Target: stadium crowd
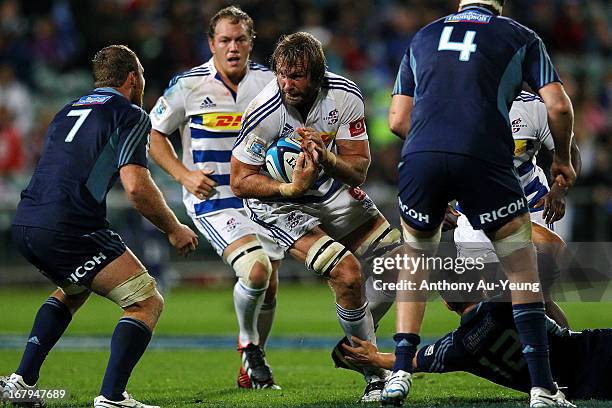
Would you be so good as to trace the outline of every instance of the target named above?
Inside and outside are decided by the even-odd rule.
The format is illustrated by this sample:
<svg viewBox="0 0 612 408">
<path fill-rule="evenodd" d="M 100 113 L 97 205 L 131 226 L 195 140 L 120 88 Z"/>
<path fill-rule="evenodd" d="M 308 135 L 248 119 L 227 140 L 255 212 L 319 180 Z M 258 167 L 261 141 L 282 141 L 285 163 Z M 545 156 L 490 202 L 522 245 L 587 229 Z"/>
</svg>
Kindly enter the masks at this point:
<svg viewBox="0 0 612 408">
<path fill-rule="evenodd" d="M 66 100 L 92 88 L 89 68 L 94 51 L 112 43 L 123 43 L 133 48 L 141 57 L 147 79 L 145 110 L 150 109 L 173 75 L 210 58 L 206 35 L 206 22 L 226 1 L 162 0 L 111 0 L 103 2 L 52 0 L 29 2 L 2 0 L 0 4 L 0 208 L 10 214 L 39 156 L 46 129 L 54 113 Z M 386 117 L 395 74 L 404 51 L 414 33 L 425 24 L 456 9 L 457 0 L 364 1 L 332 0 L 267 2 L 262 0 L 236 2 L 255 19 L 257 35 L 252 56 L 255 61 L 265 64 L 280 34 L 304 30 L 312 33 L 324 43 L 330 70 L 346 75 L 359 84 L 366 96 L 367 117 L 373 157 L 367 183 L 368 190 L 377 202 L 387 201 L 390 211 L 395 211 L 396 164 L 401 144 L 388 130 Z M 565 239 L 577 241 L 609 241 L 612 234 L 612 3 L 602 0 L 510 0 L 505 14 L 533 28 L 540 34 L 559 70 L 576 112 L 575 132 L 583 159 L 582 175 L 568 198 L 568 219 L 571 223 Z"/>
</svg>

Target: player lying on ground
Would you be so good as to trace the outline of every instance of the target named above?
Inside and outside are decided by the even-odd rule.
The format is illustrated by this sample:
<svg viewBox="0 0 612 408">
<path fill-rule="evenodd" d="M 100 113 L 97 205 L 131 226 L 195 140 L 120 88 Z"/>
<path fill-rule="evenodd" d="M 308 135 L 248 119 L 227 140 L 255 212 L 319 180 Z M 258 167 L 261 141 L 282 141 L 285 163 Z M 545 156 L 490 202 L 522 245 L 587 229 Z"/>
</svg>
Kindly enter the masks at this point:
<svg viewBox="0 0 612 408">
<path fill-rule="evenodd" d="M 28 186 L 22 193 L 12 228 L 13 238 L 21 254 L 44 275 L 59 287 L 42 305 L 37 314 L 19 366 L 14 374 L 4 381 L 3 389 L 9 396 L 16 391 L 36 389 L 40 369 L 47 355 L 67 328 L 74 314 L 86 301 L 92 292 L 115 302 L 124 312 L 112 335 L 110 355 L 99 396 L 94 399 L 94 408 L 130 407 L 135 408 L 152 408 L 133 399 L 126 393 L 126 385 L 133 369 L 146 349 L 163 308 L 163 298 L 156 288 L 155 281 L 106 220 L 106 195 L 119 177 L 133 207 L 166 234 L 170 243 L 185 255 L 194 250 L 197 244 L 197 234 L 177 220 L 150 176 L 147 166 L 146 150 L 150 124 L 149 116 L 141 109 L 145 82 L 142 67 L 135 53 L 125 46 L 111 45 L 98 52 L 92 61 L 96 90 L 67 104 L 54 118 L 47 131 L 43 153 Z M 44 400 L 36 398 L 27 402 L 26 406 L 38 407 L 46 405 Z"/>
<path fill-rule="evenodd" d="M 522 353 L 520 340 L 513 318 L 511 304 L 492 300 L 478 302 L 450 302 L 446 305 L 461 316 L 460 326 L 431 344 L 421 346 L 412 361 L 414 371 L 436 373 L 466 371 L 504 386 L 528 393 L 531 389 L 527 364 Z M 546 323 L 550 350 L 551 369 L 560 386 L 568 387 L 564 392 L 569 398 L 582 399 L 612 399 L 612 329 L 596 329 L 577 332 L 562 328 L 549 318 Z M 371 365 L 391 369 L 395 360 L 394 353 L 380 353 L 372 343 L 353 338 L 356 348 L 344 343 L 345 357 L 349 364 L 358 369 Z"/>
</svg>

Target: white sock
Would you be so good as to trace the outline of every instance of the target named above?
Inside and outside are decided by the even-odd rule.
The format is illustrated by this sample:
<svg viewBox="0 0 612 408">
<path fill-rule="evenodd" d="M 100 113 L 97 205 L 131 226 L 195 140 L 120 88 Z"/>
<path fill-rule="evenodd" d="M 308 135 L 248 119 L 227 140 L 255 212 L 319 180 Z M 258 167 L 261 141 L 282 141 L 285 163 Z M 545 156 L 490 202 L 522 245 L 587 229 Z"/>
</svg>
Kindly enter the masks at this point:
<svg viewBox="0 0 612 408">
<path fill-rule="evenodd" d="M 368 302 L 368 307 L 372 315 L 374 326 L 376 326 L 392 306 L 396 296 L 395 291 L 385 291 L 374 289 L 374 276 L 367 277 L 365 284 L 365 296 Z"/>
<path fill-rule="evenodd" d="M 258 344 L 260 339 L 257 328 L 258 324 L 258 318 L 263 302 L 266 289 L 254 289 L 246 287 L 239 280 L 234 287 L 233 296 L 235 309 L 239 326 L 239 347 L 247 346 L 249 343 Z"/>
<path fill-rule="evenodd" d="M 261 348 L 265 348 L 266 343 L 270 333 L 274 319 L 276 307 L 276 298 L 270 304 L 263 303 L 261 309 L 259 313 L 257 327 L 259 335 L 259 344 Z"/>
<path fill-rule="evenodd" d="M 336 305 L 338 320 L 347 338 L 350 340 L 352 335 L 361 339 L 369 341 L 375 345 L 376 345 L 376 337 L 374 331 L 374 326 L 371 313 L 366 302 L 361 308 L 352 310 L 344 308 L 337 304 Z M 370 381 L 371 377 L 376 376 L 381 377 L 381 370 L 377 368 L 369 368 L 365 370 L 365 375 L 366 381 Z"/>
</svg>

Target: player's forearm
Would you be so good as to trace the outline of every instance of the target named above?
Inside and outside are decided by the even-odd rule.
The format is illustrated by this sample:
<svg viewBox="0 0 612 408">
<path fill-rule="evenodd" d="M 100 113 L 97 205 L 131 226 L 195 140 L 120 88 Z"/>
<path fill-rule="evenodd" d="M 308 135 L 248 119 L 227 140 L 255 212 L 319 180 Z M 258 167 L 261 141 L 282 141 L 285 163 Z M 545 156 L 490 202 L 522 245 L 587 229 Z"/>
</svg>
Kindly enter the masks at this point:
<svg viewBox="0 0 612 408">
<path fill-rule="evenodd" d="M 392 353 L 384 353 L 378 352 L 375 357 L 375 359 L 373 363 L 377 366 L 383 369 L 392 370 L 395 360 L 395 355 Z"/>
<path fill-rule="evenodd" d="M 413 107 L 413 98 L 407 95 L 395 94 L 392 98 L 391 105 L 389 111 L 388 119 L 389 129 L 397 136 L 403 140 L 405 140 L 410 129 L 411 114 Z"/>
<path fill-rule="evenodd" d="M 396 114 L 390 111 L 388 122 L 389 120 L 389 127 L 390 131 L 401 139 L 405 140 L 409 131 L 410 127 L 410 113 L 407 118 L 403 118 Z"/>
<path fill-rule="evenodd" d="M 161 168 L 178 182 L 182 184 L 181 180 L 184 178 L 185 174 L 189 171 L 179 159 L 171 143 L 168 139 L 167 136 L 155 130 L 151 130 L 151 135 L 149 153 L 153 159 Z"/>
<path fill-rule="evenodd" d="M 161 191 L 157 187 L 149 175 L 148 179 L 143 178 L 138 186 L 126 190 L 129 200 L 135 209 L 159 229 L 165 233 L 169 233 L 177 229 L 180 224 L 175 215 L 166 203 Z"/>
<path fill-rule="evenodd" d="M 548 122 L 550 130 L 554 140 L 555 150 L 555 161 L 570 164 L 570 146 L 572 135 L 574 120 L 574 114 L 571 101 L 560 83 L 554 82 L 540 88 L 539 93 L 545 103 L 548 115 Z"/>
<path fill-rule="evenodd" d="M 280 191 L 280 185 L 283 184 L 264 175 L 260 174 L 251 174 L 243 177 L 231 175 L 230 182 L 232 191 L 237 197 L 245 199 L 251 198 L 262 199 L 271 199 L 283 197 Z"/>
<path fill-rule="evenodd" d="M 553 110 L 549 110 L 549 126 L 554 140 L 555 148 L 555 155 L 560 161 L 568 163 L 570 162 L 570 148 L 573 125 L 574 120 L 572 107 L 570 103 L 569 107 L 564 107 Z"/>
<path fill-rule="evenodd" d="M 354 155 L 336 155 L 334 161 L 323 164 L 324 171 L 327 175 L 352 187 L 357 187 L 363 184 L 365 181 L 370 162 L 370 159 L 366 157 Z"/>
</svg>

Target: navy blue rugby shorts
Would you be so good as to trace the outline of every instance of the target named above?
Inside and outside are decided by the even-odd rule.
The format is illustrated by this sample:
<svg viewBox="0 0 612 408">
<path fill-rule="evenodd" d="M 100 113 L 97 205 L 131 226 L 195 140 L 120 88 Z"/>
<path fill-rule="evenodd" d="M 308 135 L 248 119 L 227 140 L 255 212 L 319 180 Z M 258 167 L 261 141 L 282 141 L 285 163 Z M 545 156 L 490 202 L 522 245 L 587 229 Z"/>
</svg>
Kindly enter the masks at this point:
<svg viewBox="0 0 612 408">
<path fill-rule="evenodd" d="M 444 219 L 447 204 L 456 198 L 461 204 L 462 211 L 475 229 L 494 231 L 512 219 L 529 211 L 528 204 L 518 177 L 511 162 L 507 165 L 501 165 L 460 154 L 441 152 L 416 152 L 406 155 L 399 165 L 399 203 L 401 218 L 410 226 L 418 230 L 427 231 L 437 228 Z"/>
<path fill-rule="evenodd" d="M 126 251 L 127 247 L 118 233 L 110 229 L 103 229 L 82 235 L 72 235 L 35 227 L 12 225 L 12 231 L 13 239 L 20 253 L 44 275 L 58 286 L 63 287 L 72 284 L 87 287 L 96 274 Z"/>
</svg>

